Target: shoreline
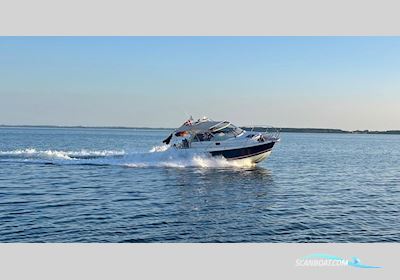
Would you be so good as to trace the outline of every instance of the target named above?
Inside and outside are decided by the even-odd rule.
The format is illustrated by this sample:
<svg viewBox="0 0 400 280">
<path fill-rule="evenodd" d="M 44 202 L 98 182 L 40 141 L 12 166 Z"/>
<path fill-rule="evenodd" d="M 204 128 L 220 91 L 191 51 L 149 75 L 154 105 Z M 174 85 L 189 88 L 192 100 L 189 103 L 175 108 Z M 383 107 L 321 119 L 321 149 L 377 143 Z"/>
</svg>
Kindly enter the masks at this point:
<svg viewBox="0 0 400 280">
<path fill-rule="evenodd" d="M 346 131 L 348 130 L 325 128 L 278 128 L 280 132 L 295 133 L 323 133 L 346 134 L 379 134 L 398 135 L 400 134 L 400 130 L 388 130 L 384 131 L 364 130 Z M 66 129 L 123 129 L 130 130 L 128 129 L 139 130 L 174 130 L 174 128 L 168 128 L 140 127 L 113 126 L 75 126 L 53 125 L 0 125 L 0 128 L 43 128 Z M 265 131 L 265 128 L 258 127 L 254 127 L 254 131 Z M 249 127 L 242 126 L 241 128 L 249 130 Z"/>
</svg>

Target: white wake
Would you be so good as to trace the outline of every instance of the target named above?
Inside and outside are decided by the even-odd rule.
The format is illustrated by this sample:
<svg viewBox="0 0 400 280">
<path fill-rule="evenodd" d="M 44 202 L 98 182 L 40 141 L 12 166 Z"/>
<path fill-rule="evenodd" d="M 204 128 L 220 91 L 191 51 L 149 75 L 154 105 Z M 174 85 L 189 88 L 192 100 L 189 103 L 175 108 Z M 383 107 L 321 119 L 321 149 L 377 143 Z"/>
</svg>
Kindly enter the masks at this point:
<svg viewBox="0 0 400 280">
<path fill-rule="evenodd" d="M 147 152 L 127 152 L 123 150 L 86 150 L 84 149 L 75 151 L 49 150 L 42 150 L 33 148 L 19 149 L 8 151 L 0 151 L 0 161 L 9 161 L 46 163 L 63 164 L 108 165 L 124 166 L 136 168 L 151 167 L 162 167 L 183 168 L 190 167 L 213 168 L 244 167 L 249 167 L 254 165 L 250 162 L 242 162 L 240 163 L 229 161 L 221 157 L 212 157 L 208 154 L 203 153 L 199 154 L 189 150 L 178 150 L 165 145 L 160 146 L 155 146 Z"/>
</svg>

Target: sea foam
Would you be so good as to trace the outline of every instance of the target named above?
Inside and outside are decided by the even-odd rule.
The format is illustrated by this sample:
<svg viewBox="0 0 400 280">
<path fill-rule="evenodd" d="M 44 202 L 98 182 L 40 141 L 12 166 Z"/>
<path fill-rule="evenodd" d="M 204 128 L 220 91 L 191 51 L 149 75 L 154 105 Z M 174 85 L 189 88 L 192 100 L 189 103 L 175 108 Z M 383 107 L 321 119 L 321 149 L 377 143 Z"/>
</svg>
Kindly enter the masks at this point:
<svg viewBox="0 0 400 280">
<path fill-rule="evenodd" d="M 19 149 L 8 151 L 0 151 L 0 161 L 13 161 L 35 163 L 46 163 L 63 164 L 108 165 L 123 166 L 135 168 L 154 167 L 160 167 L 183 168 L 190 167 L 213 168 L 244 167 L 253 166 L 250 162 L 242 162 L 240 163 L 229 161 L 221 157 L 212 157 L 208 154 L 204 153 L 195 153 L 190 150 L 178 150 L 167 145 L 153 146 L 148 152 L 126 152 L 123 150 L 86 150 L 84 149 L 76 151 L 48 150 L 41 150 L 33 148 Z"/>
</svg>

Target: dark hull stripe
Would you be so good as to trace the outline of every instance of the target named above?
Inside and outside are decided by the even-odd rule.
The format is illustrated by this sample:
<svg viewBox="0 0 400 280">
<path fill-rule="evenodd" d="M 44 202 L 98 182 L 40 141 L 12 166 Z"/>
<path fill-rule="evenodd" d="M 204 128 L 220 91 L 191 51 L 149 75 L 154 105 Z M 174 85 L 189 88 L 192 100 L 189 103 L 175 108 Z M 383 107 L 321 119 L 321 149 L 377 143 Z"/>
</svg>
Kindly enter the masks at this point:
<svg viewBox="0 0 400 280">
<path fill-rule="evenodd" d="M 260 155 L 267 152 L 271 151 L 273 149 L 269 149 L 264 151 L 263 151 L 253 154 L 251 154 L 243 156 L 232 158 L 227 158 L 227 160 L 234 160 L 243 159 L 255 156 Z"/>
<path fill-rule="evenodd" d="M 228 150 L 216 151 L 210 152 L 212 156 L 222 156 L 227 159 L 229 160 L 240 159 L 254 156 L 267 152 L 271 150 L 275 143 L 276 142 L 271 142 L 261 145 L 259 145 L 251 147 L 241 148 Z"/>
</svg>

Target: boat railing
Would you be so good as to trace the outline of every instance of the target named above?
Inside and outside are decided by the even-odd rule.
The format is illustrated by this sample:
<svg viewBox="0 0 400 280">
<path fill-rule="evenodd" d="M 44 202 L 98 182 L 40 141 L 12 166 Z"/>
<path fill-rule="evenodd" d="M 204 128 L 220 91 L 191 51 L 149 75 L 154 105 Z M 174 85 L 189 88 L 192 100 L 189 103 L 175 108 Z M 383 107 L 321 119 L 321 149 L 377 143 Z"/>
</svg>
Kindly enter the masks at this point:
<svg viewBox="0 0 400 280">
<path fill-rule="evenodd" d="M 254 132 L 260 132 L 264 134 L 264 138 L 265 137 L 268 139 L 275 140 L 279 140 L 280 138 L 281 129 L 268 125 L 251 125 L 249 126 L 242 126 L 241 128 L 247 131 Z"/>
</svg>

